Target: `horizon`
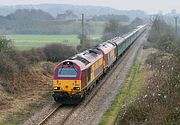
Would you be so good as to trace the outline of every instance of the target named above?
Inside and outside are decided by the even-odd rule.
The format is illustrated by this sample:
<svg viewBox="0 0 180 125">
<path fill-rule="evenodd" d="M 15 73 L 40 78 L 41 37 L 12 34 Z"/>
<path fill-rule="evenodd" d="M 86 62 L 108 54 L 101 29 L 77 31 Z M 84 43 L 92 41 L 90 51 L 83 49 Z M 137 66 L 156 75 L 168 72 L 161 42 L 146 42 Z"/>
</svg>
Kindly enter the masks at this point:
<svg viewBox="0 0 180 125">
<path fill-rule="evenodd" d="M 112 8 L 118 10 L 126 10 L 124 11 L 133 10 L 139 10 L 143 11 L 148 14 L 156 14 L 160 12 L 164 14 L 171 13 L 172 10 L 176 10 L 177 13 L 180 13 L 180 8 L 177 7 L 177 4 L 173 3 L 173 1 L 178 1 L 176 0 L 172 0 L 168 5 L 168 3 L 163 5 L 164 6 L 160 6 L 161 4 L 161 2 L 159 2 L 164 0 L 157 1 L 155 3 L 151 1 L 147 1 L 139 0 L 131 1 L 131 4 L 128 3 L 128 0 L 122 2 L 120 1 L 119 0 L 117 4 L 117 0 L 112 0 L 110 4 L 109 0 L 103 0 L 105 1 L 99 0 L 98 1 L 92 0 L 91 2 L 87 1 L 79 0 L 62 0 L 61 2 L 57 0 L 51 0 L 51 2 L 49 2 L 46 0 L 38 0 L 40 1 L 32 0 L 31 2 L 26 0 L 22 1 L 23 0 L 13 0 L 13 2 L 10 0 L 0 0 L 1 1 L 0 6 L 12 6 L 33 5 L 50 4 L 54 4 L 59 5 L 57 4 L 63 5 L 63 4 L 67 5 L 82 6 L 94 6 L 107 7 Z M 135 6 L 132 6 L 133 3 L 138 5 Z M 137 2 L 143 3 L 141 4 L 137 4 Z M 74 1 L 76 1 L 76 4 L 73 4 Z M 166 1 L 170 2 L 167 0 L 164 1 L 168 2 Z"/>
</svg>

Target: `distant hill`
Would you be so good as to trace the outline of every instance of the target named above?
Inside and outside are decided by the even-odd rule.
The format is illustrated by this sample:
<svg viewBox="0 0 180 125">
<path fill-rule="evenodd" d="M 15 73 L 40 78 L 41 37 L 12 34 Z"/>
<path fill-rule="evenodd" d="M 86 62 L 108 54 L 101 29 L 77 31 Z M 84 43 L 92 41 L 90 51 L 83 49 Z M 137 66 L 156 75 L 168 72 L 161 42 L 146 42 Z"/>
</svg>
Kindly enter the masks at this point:
<svg viewBox="0 0 180 125">
<path fill-rule="evenodd" d="M 107 15 L 112 15 L 110 14 L 119 15 L 124 15 L 128 16 L 131 20 L 137 17 L 142 18 L 146 17 L 146 15 L 144 11 L 138 10 L 119 10 L 108 7 L 92 6 L 82 6 L 78 5 L 60 4 L 40 4 L 38 5 L 24 5 L 6 6 L 0 6 L 0 15 L 5 16 L 16 11 L 18 9 L 40 9 L 49 13 L 53 16 L 55 17 L 59 14 L 62 14 L 66 12 L 67 11 L 72 11 L 74 14 L 79 16 L 80 18 L 81 13 L 85 13 L 86 14 L 86 18 L 89 18 L 94 16 Z"/>
<path fill-rule="evenodd" d="M 129 17 L 125 15 L 101 15 L 99 16 L 95 16 L 91 19 L 94 21 L 106 21 L 112 19 L 119 20 L 121 22 L 129 22 Z"/>
<path fill-rule="evenodd" d="M 54 18 L 48 13 L 43 11 L 38 9 L 39 10 L 35 9 L 19 9 L 17 10 L 13 13 L 10 14 L 6 16 L 7 19 L 12 20 L 51 20 Z"/>
<path fill-rule="evenodd" d="M 5 6 L 0 6 L 0 33 L 13 34 L 78 34 L 82 31 L 80 30 L 81 26 L 81 22 L 80 18 L 82 13 L 85 13 L 86 25 L 86 32 L 90 34 L 101 34 L 103 30 L 105 22 L 112 18 L 118 20 L 123 23 L 124 22 L 130 22 L 133 20 L 137 17 L 142 19 L 146 16 L 145 12 L 138 10 L 124 11 L 113 9 L 108 7 L 88 6 L 63 5 L 59 4 L 40 4 L 38 5 L 27 5 Z"/>
<path fill-rule="evenodd" d="M 49 13 L 42 10 L 36 9 L 19 9 L 14 12 L 5 16 L 0 16 L 0 33 L 11 34 L 79 34 L 81 31 L 81 20 L 77 20 L 76 15 L 74 15 L 74 13 L 70 11 L 67 11 L 63 14 L 58 14 L 57 17 L 54 17 L 49 14 Z M 86 32 L 92 34 L 101 34 L 103 30 L 105 22 L 101 21 L 102 22 L 96 21 L 86 20 Z"/>
</svg>

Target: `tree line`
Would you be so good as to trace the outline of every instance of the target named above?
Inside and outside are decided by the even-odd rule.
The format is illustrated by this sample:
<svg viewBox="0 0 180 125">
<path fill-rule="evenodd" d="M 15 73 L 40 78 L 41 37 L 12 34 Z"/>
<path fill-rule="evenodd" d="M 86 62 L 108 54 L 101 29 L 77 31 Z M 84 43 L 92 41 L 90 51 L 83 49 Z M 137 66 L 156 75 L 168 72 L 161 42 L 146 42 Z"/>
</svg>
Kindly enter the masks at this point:
<svg viewBox="0 0 180 125">
<path fill-rule="evenodd" d="M 54 17 L 47 12 L 37 9 L 19 9 L 14 12 L 6 16 L 0 16 L 0 32 L 3 32 L 7 34 L 78 34 L 82 31 L 80 29 L 81 27 L 81 19 L 71 11 L 69 10 L 65 11 L 63 14 L 59 14 L 55 17 Z M 126 16 L 122 15 L 106 15 L 102 16 L 95 16 L 88 20 L 88 24 L 87 24 L 86 27 L 87 32 L 93 34 L 96 30 L 97 27 L 91 27 L 93 26 L 87 25 L 90 23 L 89 21 L 106 21 L 112 18 L 118 19 L 120 21 L 124 21 L 128 22 L 129 20 L 130 19 Z"/>
</svg>

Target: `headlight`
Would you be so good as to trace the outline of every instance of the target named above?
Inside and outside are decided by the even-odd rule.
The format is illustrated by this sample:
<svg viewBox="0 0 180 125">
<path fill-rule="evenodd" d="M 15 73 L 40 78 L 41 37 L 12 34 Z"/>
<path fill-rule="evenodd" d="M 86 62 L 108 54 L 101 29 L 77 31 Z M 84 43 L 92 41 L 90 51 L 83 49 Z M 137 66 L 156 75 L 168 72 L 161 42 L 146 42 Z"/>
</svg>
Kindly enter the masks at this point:
<svg viewBox="0 0 180 125">
<path fill-rule="evenodd" d="M 74 90 L 80 90 L 80 87 L 74 87 Z"/>
<path fill-rule="evenodd" d="M 54 87 L 54 90 L 60 90 L 60 87 Z"/>
</svg>

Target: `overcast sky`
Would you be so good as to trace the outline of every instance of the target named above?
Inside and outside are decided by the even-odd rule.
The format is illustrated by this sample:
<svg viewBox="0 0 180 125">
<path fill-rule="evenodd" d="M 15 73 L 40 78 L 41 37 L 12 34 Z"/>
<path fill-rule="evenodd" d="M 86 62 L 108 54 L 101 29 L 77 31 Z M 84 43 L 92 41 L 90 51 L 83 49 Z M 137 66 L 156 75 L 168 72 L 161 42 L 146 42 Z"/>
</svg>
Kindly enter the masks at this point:
<svg viewBox="0 0 180 125">
<path fill-rule="evenodd" d="M 106 6 L 121 10 L 125 10 L 138 9 L 146 11 L 148 13 L 156 13 L 161 10 L 165 13 L 169 12 L 173 9 L 176 9 L 180 14 L 180 0 L 0 0 L 0 5 L 9 5 L 26 4 L 35 4 L 46 3 L 61 4 L 65 4 L 82 5 L 89 5 L 102 6 Z"/>
</svg>

